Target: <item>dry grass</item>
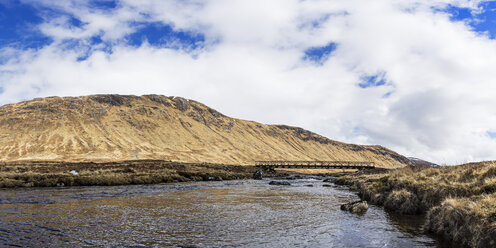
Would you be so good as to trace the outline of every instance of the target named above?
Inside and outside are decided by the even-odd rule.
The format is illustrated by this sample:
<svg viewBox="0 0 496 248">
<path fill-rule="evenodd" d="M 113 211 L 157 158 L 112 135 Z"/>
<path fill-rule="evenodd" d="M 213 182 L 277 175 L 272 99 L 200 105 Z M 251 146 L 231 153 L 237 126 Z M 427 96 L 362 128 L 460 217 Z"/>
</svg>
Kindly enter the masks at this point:
<svg viewBox="0 0 496 248">
<path fill-rule="evenodd" d="M 367 211 L 368 209 L 368 205 L 366 201 L 363 201 L 359 203 L 353 205 L 351 212 L 356 213 L 363 213 Z"/>
<path fill-rule="evenodd" d="M 384 205 L 385 208 L 391 211 L 395 211 L 404 214 L 414 214 L 418 212 L 419 201 L 416 195 L 405 189 L 399 190 L 393 190 L 386 198 Z"/>
<path fill-rule="evenodd" d="M 209 164 L 179 163 L 163 161 L 146 160 L 148 161 L 127 161 L 116 163 L 73 163 L 51 162 L 29 162 L 5 163 L 0 165 L 0 188 L 23 187 L 45 187 L 68 186 L 118 185 L 139 184 L 150 184 L 174 182 L 215 180 L 229 180 L 247 178 L 251 177 L 256 168 L 247 166 L 232 166 Z M 79 174 L 74 176 L 68 172 L 75 169 Z"/>
<path fill-rule="evenodd" d="M 443 235 L 447 238 L 471 247 L 494 247 L 496 234 L 496 162 L 481 162 L 441 168 L 403 168 L 386 173 L 349 175 L 338 178 L 335 183 L 348 185 L 353 189 L 357 190 L 362 198 L 374 204 L 383 205 L 387 210 L 406 214 L 422 214 L 427 213 L 426 224 L 426 230 Z"/>
<path fill-rule="evenodd" d="M 358 202 L 354 202 L 346 204 L 341 205 L 341 210 L 348 211 L 349 211 L 356 214 L 364 214 L 368 209 L 368 205 L 366 201 L 356 201 Z"/>
<path fill-rule="evenodd" d="M 377 167 L 394 168 L 403 167 L 410 163 L 408 159 L 392 151 L 380 146 L 364 146 L 341 143 L 300 128 L 277 125 L 266 125 L 256 122 L 230 118 L 198 102 L 177 97 L 170 97 L 151 95 L 143 96 L 97 95 L 81 97 L 53 97 L 0 106 L 0 161 L 43 160 L 108 162 L 135 159 L 169 160 L 196 163 L 206 162 L 227 164 L 252 165 L 258 160 L 321 160 L 366 161 L 375 162 Z"/>
<path fill-rule="evenodd" d="M 443 201 L 441 205 L 433 208 L 428 213 L 425 227 L 432 232 L 440 234 L 447 238 L 471 247 L 496 247 L 496 194 L 486 194 L 477 196 L 462 198 L 450 198 Z"/>
</svg>

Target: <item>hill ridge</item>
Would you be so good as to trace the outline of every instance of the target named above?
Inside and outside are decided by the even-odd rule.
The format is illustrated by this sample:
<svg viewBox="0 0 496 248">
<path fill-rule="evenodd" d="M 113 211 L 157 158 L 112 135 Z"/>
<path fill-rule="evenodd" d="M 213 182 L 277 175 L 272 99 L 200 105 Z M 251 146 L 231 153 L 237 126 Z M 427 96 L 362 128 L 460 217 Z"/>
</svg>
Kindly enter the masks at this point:
<svg viewBox="0 0 496 248">
<path fill-rule="evenodd" d="M 335 160 L 372 161 L 382 167 L 400 167 L 409 163 L 408 159 L 386 148 L 379 146 L 349 144 L 333 140 L 302 128 L 285 125 L 267 125 L 252 121 L 231 118 L 199 102 L 175 96 L 151 95 L 136 96 L 132 95 L 100 94 L 77 97 L 46 97 L 0 106 L 0 157 L 0 161 L 42 160 L 75 161 L 119 161 L 139 159 L 153 159 L 189 162 L 205 162 L 233 164 L 251 164 L 257 160 Z"/>
</svg>

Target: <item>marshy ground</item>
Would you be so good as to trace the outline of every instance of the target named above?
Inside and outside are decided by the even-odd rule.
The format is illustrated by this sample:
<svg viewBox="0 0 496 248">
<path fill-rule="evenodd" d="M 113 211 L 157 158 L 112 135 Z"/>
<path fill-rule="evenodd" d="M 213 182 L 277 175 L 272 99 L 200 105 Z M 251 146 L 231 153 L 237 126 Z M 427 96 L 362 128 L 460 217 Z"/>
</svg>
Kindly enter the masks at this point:
<svg viewBox="0 0 496 248">
<path fill-rule="evenodd" d="M 349 186 L 358 192 L 361 198 L 373 204 L 384 206 L 387 210 L 403 214 L 418 215 L 426 215 L 424 230 L 439 234 L 450 240 L 471 247 L 496 247 L 496 162 L 483 162 L 438 168 L 422 167 L 397 169 L 390 172 L 365 173 L 343 176 L 336 179 L 335 183 Z"/>
<path fill-rule="evenodd" d="M 167 161 L 153 160 L 128 161 L 103 163 L 82 162 L 76 163 L 54 162 L 20 162 L 0 163 L 0 188 L 23 187 L 45 187 L 68 186 L 104 186 L 138 184 L 150 184 L 176 182 L 200 181 L 229 180 L 250 178 L 256 169 L 255 167 L 245 166 L 225 165 L 202 163 L 180 163 Z M 77 175 L 71 174 L 71 170 L 77 172 Z"/>
</svg>

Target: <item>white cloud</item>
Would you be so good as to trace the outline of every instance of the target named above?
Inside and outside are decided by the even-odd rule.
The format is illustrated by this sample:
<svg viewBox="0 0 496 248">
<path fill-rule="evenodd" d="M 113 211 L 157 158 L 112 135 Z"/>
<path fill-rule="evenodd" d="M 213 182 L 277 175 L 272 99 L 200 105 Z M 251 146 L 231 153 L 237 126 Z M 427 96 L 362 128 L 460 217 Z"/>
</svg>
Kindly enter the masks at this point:
<svg viewBox="0 0 496 248">
<path fill-rule="evenodd" d="M 404 154 L 424 158 L 440 163 L 455 163 L 496 158 L 496 141 L 486 133 L 496 127 L 496 98 L 492 97 L 496 89 L 496 42 L 471 31 L 465 23 L 450 21 L 449 14 L 434 11 L 449 5 L 478 9 L 480 1 L 361 0 L 309 1 L 286 0 L 272 1 L 213 0 L 209 1 L 133 1 L 123 0 L 114 11 L 89 9 L 87 1 L 36 1 L 36 6 L 48 6 L 73 15 L 83 23 L 74 28 L 67 17 L 45 17 L 47 21 L 38 27 L 43 33 L 53 38 L 55 42 L 38 50 L 21 51 L 4 48 L 1 53 L 11 60 L 0 65 L 0 104 L 49 95 L 82 95 L 99 93 L 144 94 L 150 93 L 182 96 L 203 102 L 231 116 L 269 123 L 281 123 L 301 126 L 337 140 L 382 145 Z M 205 34 L 206 46 L 195 51 L 152 46 L 146 43 L 139 47 L 127 46 L 125 36 L 137 30 L 136 22 L 160 22 L 173 26 L 175 30 Z M 322 66 L 302 61 L 306 48 L 328 45 L 331 41 L 337 43 L 337 48 Z M 88 52 L 87 40 L 96 35 L 101 35 L 103 40 L 112 44 L 112 53 L 106 53 L 93 46 L 86 60 L 78 61 L 78 57 Z M 377 87 L 361 88 L 357 85 L 363 76 L 384 73 L 389 84 Z M 67 39 L 80 41 L 82 45 L 68 48 L 61 45 Z"/>
</svg>

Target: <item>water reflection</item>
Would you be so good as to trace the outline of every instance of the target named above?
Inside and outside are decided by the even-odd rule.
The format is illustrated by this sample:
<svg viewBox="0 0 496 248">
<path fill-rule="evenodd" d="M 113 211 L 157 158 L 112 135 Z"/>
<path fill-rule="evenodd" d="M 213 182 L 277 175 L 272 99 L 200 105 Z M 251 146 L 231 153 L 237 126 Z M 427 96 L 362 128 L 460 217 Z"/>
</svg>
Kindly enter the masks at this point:
<svg viewBox="0 0 496 248">
<path fill-rule="evenodd" d="M 179 247 L 183 246 L 204 247 L 407 247 L 434 247 L 439 246 L 435 240 L 420 233 L 418 226 L 412 229 L 404 228 L 381 209 L 372 205 L 366 215 L 360 216 L 338 210 L 340 204 L 357 199 L 355 195 L 340 187 L 323 187 L 320 181 L 308 179 L 293 181 L 291 186 L 270 186 L 267 181 L 202 182 L 143 186 L 89 187 L 0 190 L 0 246 L 46 247 L 73 246 L 132 246 L 159 247 L 166 246 Z M 315 187 L 306 187 L 310 183 Z"/>
</svg>

